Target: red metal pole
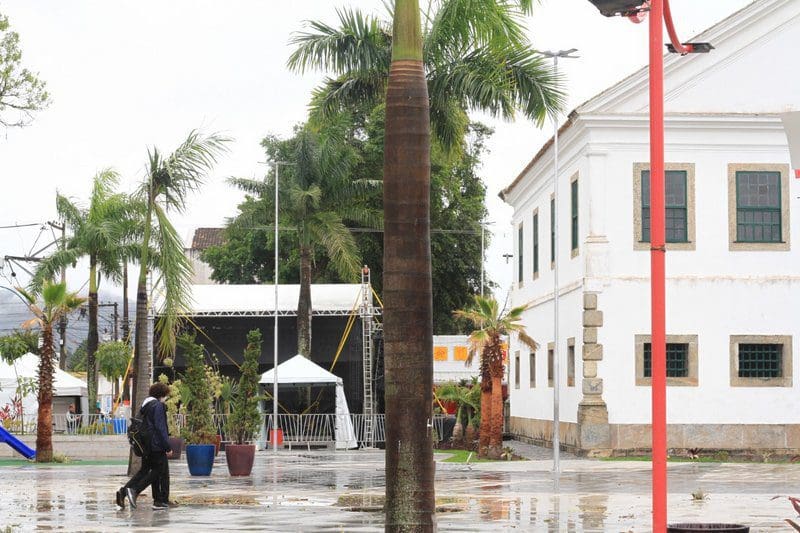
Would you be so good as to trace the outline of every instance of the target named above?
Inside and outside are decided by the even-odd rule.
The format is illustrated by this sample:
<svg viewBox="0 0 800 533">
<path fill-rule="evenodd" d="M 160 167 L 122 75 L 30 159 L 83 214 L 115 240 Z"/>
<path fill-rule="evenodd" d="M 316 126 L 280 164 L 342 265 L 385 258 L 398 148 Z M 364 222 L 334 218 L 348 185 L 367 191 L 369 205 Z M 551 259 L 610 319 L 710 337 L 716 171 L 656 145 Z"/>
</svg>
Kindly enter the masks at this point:
<svg viewBox="0 0 800 533">
<path fill-rule="evenodd" d="M 652 377 L 651 384 L 652 406 L 652 476 L 653 532 L 666 532 L 667 512 L 666 425 L 665 282 L 664 138 L 663 39 L 663 0 L 652 0 L 650 8 L 649 30 L 650 124 L 650 157 L 651 275 L 651 363 Z"/>
</svg>

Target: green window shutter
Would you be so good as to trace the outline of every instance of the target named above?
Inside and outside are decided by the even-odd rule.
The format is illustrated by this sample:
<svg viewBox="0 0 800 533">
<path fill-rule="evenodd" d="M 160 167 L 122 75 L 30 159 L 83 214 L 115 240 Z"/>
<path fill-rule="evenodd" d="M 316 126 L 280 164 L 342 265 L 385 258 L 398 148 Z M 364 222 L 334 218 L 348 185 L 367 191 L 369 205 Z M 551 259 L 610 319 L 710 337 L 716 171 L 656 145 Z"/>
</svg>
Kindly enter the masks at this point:
<svg viewBox="0 0 800 533">
<path fill-rule="evenodd" d="M 533 273 L 538 275 L 539 269 L 539 240 L 538 233 L 539 235 L 538 213 L 533 216 L 533 223 L 532 227 L 533 237 Z"/>
<path fill-rule="evenodd" d="M 687 172 L 668 170 L 665 174 L 665 241 L 669 243 L 688 242 L 688 220 L 687 183 Z M 642 211 L 642 229 L 641 242 L 650 242 L 651 219 L 650 212 L 650 170 L 644 170 L 641 175 L 641 185 L 642 195 L 641 199 Z"/>
<path fill-rule="evenodd" d="M 736 171 L 736 206 L 737 242 L 782 242 L 781 183 L 781 177 L 780 172 L 763 171 Z"/>
<path fill-rule="evenodd" d="M 578 181 L 576 180 L 571 183 L 571 249 L 575 251 L 578 247 Z"/>
<path fill-rule="evenodd" d="M 667 377 L 688 377 L 688 354 L 689 348 L 687 343 L 667 343 L 666 348 L 666 353 Z M 643 377 L 652 377 L 652 354 L 651 343 L 645 343 L 643 351 Z"/>
<path fill-rule="evenodd" d="M 518 228 L 518 281 L 521 282 L 523 281 L 523 265 L 524 239 L 523 224 L 521 223 Z"/>
</svg>

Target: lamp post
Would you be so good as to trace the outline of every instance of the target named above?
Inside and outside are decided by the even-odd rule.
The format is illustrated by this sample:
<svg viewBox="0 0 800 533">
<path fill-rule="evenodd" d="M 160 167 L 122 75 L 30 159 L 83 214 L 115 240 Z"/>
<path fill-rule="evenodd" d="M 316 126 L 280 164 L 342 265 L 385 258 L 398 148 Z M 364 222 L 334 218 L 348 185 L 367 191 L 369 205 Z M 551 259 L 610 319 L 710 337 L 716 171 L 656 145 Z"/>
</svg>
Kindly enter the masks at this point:
<svg viewBox="0 0 800 533">
<path fill-rule="evenodd" d="M 278 316 L 279 310 L 278 301 L 279 269 L 279 175 L 280 165 L 286 165 L 290 163 L 282 161 L 274 161 L 275 171 L 274 204 L 274 312 L 274 335 L 273 358 L 273 426 L 271 437 L 273 446 L 273 452 L 277 454 L 278 405 Z"/>
<path fill-rule="evenodd" d="M 554 174 L 553 197 L 553 229 L 554 237 L 553 244 L 555 251 L 553 255 L 554 259 L 553 299 L 554 315 L 553 368 L 554 377 L 553 410 L 553 473 L 560 474 L 560 436 L 559 432 L 560 420 L 560 387 L 559 336 L 559 259 L 557 254 L 559 239 L 558 208 L 558 179 L 559 175 L 558 154 L 558 113 L 554 111 L 552 115 L 554 132 Z M 578 50 L 573 48 L 568 50 L 550 51 L 542 51 L 542 55 L 553 59 L 554 75 L 558 76 L 558 58 L 578 58 L 579 56 L 571 55 Z"/>
</svg>

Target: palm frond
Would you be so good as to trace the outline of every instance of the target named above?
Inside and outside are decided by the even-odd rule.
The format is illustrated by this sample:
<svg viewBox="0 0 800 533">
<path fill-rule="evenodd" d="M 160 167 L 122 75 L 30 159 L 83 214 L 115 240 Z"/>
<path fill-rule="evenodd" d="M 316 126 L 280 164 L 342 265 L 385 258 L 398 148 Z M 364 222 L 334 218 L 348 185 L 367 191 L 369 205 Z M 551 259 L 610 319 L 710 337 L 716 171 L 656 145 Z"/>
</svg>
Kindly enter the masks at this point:
<svg viewBox="0 0 800 533">
<path fill-rule="evenodd" d="M 339 275 L 342 279 L 356 281 L 360 272 L 361 264 L 358 246 L 350 231 L 346 228 L 338 214 L 331 212 L 323 212 L 315 215 L 308 226 L 310 231 L 316 239 L 326 249 L 327 255 Z"/>
<path fill-rule="evenodd" d="M 225 180 L 229 184 L 244 192 L 259 196 L 269 196 L 270 185 L 263 180 L 259 180 L 248 178 L 230 177 Z"/>
<path fill-rule="evenodd" d="M 84 222 L 86 216 L 84 210 L 79 206 L 73 203 L 69 198 L 57 193 L 56 200 L 56 208 L 60 219 L 70 228 L 75 232 L 79 232 Z"/>
<path fill-rule="evenodd" d="M 369 73 L 359 76 L 344 75 L 338 78 L 326 78 L 320 87 L 314 89 L 309 107 L 309 121 L 315 125 L 323 124 L 331 117 L 345 110 L 359 107 L 363 105 L 372 106 L 376 104 L 383 98 L 388 80 L 388 67 L 387 70 Z"/>
<path fill-rule="evenodd" d="M 40 292 L 45 282 L 54 280 L 60 273 L 62 269 L 73 267 L 76 262 L 83 254 L 78 250 L 74 248 L 67 248 L 58 250 L 41 261 L 37 265 L 34 274 L 29 283 L 29 288 L 36 293 Z"/>
</svg>

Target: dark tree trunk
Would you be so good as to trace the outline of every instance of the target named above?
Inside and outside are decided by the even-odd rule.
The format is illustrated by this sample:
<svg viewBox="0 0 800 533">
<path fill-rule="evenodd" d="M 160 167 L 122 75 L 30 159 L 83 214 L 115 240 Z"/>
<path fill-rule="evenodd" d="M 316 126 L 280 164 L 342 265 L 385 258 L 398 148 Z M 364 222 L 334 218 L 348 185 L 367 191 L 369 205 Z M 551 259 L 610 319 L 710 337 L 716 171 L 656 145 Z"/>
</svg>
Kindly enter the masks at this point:
<svg viewBox="0 0 800 533">
<path fill-rule="evenodd" d="M 44 323 L 42 329 L 42 336 L 43 344 L 40 356 L 39 371 L 38 410 L 36 447 L 36 462 L 51 462 L 53 457 L 52 434 L 53 415 L 52 410 L 54 363 L 54 354 L 52 324 Z"/>
<path fill-rule="evenodd" d="M 87 382 L 89 414 L 94 414 L 97 398 L 97 370 L 96 353 L 99 345 L 98 326 L 98 306 L 97 271 L 96 258 L 93 254 L 90 258 L 90 274 L 88 300 L 89 316 L 87 346 Z"/>
<path fill-rule="evenodd" d="M 129 280 L 128 273 L 128 265 L 126 260 L 123 265 L 123 323 L 122 325 L 123 339 L 126 344 L 130 345 L 130 331 L 129 310 L 128 287 Z M 123 389 L 122 400 L 130 400 L 130 396 L 128 384 L 131 376 L 129 372 L 128 379 L 123 379 L 122 386 Z M 131 373 L 136 371 L 132 369 Z"/>
<path fill-rule="evenodd" d="M 422 58 L 419 6 L 417 0 L 396 0 L 393 36 L 393 53 L 386 100 L 384 171 L 384 330 L 386 426 L 386 531 L 433 531 L 435 527 L 435 508 L 433 446 L 431 428 L 433 379 L 431 255 L 430 250 L 430 139 L 429 102 Z"/>
<path fill-rule="evenodd" d="M 311 250 L 307 247 L 301 245 L 300 254 L 300 291 L 298 305 L 297 327 L 298 341 L 298 345 L 297 352 L 310 359 L 311 356 L 312 320 L 312 305 L 310 288 L 311 282 Z"/>
<path fill-rule="evenodd" d="M 492 459 L 499 459 L 502 452 L 503 397 L 502 386 L 502 382 L 504 371 L 502 344 L 499 337 L 494 340 L 488 351 L 488 366 L 491 382 L 490 402 L 491 406 L 489 418 L 486 421 L 489 432 L 488 453 L 488 457 Z"/>
<path fill-rule="evenodd" d="M 479 431 L 479 445 L 478 447 L 479 457 L 487 457 L 490 438 L 490 423 L 492 411 L 492 403 L 491 401 L 492 387 L 491 377 L 486 373 L 482 373 L 482 377 L 480 385 L 481 389 L 481 407 Z"/>
<path fill-rule="evenodd" d="M 133 370 L 134 396 L 131 403 L 132 412 L 136 412 L 139 405 L 147 396 L 151 379 L 152 355 L 149 351 L 148 346 L 147 302 L 146 281 L 140 279 L 137 288 L 136 320 L 135 329 L 135 348 Z"/>
</svg>

